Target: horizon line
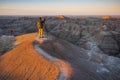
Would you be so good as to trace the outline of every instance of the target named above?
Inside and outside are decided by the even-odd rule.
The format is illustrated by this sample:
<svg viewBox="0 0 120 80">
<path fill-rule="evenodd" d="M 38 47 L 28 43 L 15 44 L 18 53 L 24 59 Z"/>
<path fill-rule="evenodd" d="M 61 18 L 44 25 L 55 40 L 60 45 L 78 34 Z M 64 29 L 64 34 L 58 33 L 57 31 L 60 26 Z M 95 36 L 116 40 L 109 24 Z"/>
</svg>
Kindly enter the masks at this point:
<svg viewBox="0 0 120 80">
<path fill-rule="evenodd" d="M 73 14 L 67 15 L 68 14 L 63 15 L 65 14 L 56 14 L 44 15 L 43 14 L 39 15 L 21 15 L 23 14 L 19 15 L 15 15 L 15 14 L 10 15 L 4 14 L 0 14 L 0 16 L 61 16 L 59 15 L 68 16 L 120 16 L 119 14 L 110 15 L 112 14 L 108 15 L 110 14 L 87 14 L 89 15 L 85 14 L 87 15 L 83 14 L 85 15 L 81 14 L 79 15 L 75 14 L 71 15 Z"/>
</svg>

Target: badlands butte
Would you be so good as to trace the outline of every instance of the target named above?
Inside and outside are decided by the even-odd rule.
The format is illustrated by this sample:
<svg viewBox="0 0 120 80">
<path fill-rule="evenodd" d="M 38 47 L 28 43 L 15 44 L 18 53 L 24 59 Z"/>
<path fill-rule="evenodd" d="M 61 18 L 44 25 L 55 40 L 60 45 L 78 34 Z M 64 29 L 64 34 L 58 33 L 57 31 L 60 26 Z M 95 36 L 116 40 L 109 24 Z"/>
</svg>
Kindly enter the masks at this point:
<svg viewBox="0 0 120 80">
<path fill-rule="evenodd" d="M 0 55 L 1 53 L 0 60 L 0 80 L 119 80 L 120 78 L 120 27 L 119 22 L 120 24 L 120 18 L 110 17 L 109 16 L 105 17 L 77 17 L 79 16 L 73 17 L 68 17 L 60 16 L 58 17 L 45 17 L 46 19 L 46 26 L 48 34 L 45 38 L 40 38 L 40 40 L 37 36 L 37 31 L 36 24 L 37 18 L 35 17 L 0 17 L 0 48 L 1 50 Z M 8 33 L 11 28 L 14 32 L 12 36 Z M 7 44 L 4 44 L 8 42 L 11 42 Z M 5 47 L 9 46 L 9 48 Z"/>
</svg>

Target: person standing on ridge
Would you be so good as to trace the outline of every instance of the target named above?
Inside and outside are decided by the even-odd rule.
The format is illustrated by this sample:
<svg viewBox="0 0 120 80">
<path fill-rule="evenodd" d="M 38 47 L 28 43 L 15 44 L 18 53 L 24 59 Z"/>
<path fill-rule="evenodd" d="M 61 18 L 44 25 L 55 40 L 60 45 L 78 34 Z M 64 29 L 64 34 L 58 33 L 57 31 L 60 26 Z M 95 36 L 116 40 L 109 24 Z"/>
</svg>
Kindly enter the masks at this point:
<svg viewBox="0 0 120 80">
<path fill-rule="evenodd" d="M 40 17 L 37 22 L 38 34 L 38 35 L 39 38 L 43 38 L 44 37 L 44 33 L 43 35 L 44 32 L 44 30 L 43 26 L 44 28 L 45 18 L 41 17 L 43 18 Z"/>
</svg>

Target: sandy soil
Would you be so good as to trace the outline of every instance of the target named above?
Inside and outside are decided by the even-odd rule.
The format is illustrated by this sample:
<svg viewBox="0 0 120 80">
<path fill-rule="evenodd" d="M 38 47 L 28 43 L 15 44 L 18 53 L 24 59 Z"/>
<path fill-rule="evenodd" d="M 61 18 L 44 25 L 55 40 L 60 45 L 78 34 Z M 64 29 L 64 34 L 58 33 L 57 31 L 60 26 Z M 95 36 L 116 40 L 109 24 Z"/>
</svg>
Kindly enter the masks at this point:
<svg viewBox="0 0 120 80">
<path fill-rule="evenodd" d="M 59 75 L 59 69 L 56 65 L 51 62 L 47 60 L 39 54 L 36 51 L 33 47 L 32 43 L 34 40 L 36 36 L 36 34 L 27 34 L 29 35 L 24 35 L 16 37 L 16 42 L 14 43 L 18 46 L 12 50 L 8 52 L 4 55 L 0 57 L 0 80 L 57 80 L 57 78 Z"/>
</svg>

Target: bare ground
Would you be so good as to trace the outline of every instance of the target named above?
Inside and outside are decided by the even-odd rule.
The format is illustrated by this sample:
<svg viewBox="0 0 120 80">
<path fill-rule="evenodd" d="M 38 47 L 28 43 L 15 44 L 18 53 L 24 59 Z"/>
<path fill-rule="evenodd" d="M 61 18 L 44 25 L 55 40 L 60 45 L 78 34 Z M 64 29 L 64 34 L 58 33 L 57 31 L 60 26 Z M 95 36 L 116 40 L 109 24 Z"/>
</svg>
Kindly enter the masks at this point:
<svg viewBox="0 0 120 80">
<path fill-rule="evenodd" d="M 36 34 L 28 34 L 30 35 L 26 35 L 20 36 L 16 38 L 16 43 L 14 44 L 17 44 L 16 48 L 15 48 L 9 52 L 4 55 L 0 57 L 0 80 L 57 80 L 57 78 L 59 74 L 59 69 L 56 65 L 51 62 L 47 60 L 39 54 L 36 51 L 33 47 L 32 42 L 34 41 Z"/>
</svg>

